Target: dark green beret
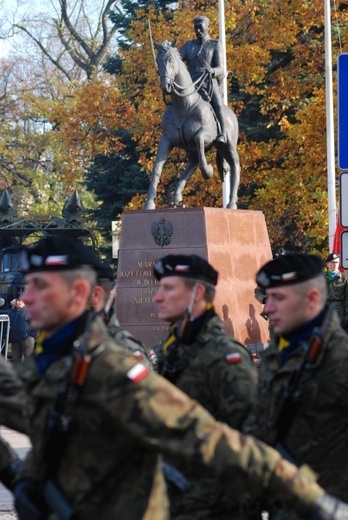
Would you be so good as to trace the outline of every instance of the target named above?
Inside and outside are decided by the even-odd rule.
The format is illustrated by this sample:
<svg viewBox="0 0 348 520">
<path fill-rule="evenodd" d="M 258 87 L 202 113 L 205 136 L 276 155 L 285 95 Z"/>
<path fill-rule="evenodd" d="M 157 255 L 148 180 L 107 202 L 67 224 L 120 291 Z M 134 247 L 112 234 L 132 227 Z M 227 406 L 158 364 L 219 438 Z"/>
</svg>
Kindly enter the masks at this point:
<svg viewBox="0 0 348 520">
<path fill-rule="evenodd" d="M 215 286 L 217 284 L 218 276 L 218 272 L 203 258 L 197 255 L 168 255 L 155 263 L 154 270 L 154 275 L 157 280 L 170 276 L 176 276 L 197 279 L 210 283 Z"/>
<path fill-rule="evenodd" d="M 323 273 L 323 271 L 325 264 L 321 257 L 316 255 L 299 253 L 291 253 L 277 257 L 264 265 L 258 272 L 256 276 L 256 281 L 259 286 L 265 289 L 295 284 L 300 283 L 313 278 Z"/>
<path fill-rule="evenodd" d="M 67 237 L 51 236 L 42 239 L 34 246 L 23 247 L 20 253 L 20 269 L 24 274 L 36 271 L 54 271 L 69 270 L 86 266 L 90 267 L 98 272 L 101 267 L 101 263 L 96 252 L 91 247 L 83 245 L 80 241 Z"/>
</svg>

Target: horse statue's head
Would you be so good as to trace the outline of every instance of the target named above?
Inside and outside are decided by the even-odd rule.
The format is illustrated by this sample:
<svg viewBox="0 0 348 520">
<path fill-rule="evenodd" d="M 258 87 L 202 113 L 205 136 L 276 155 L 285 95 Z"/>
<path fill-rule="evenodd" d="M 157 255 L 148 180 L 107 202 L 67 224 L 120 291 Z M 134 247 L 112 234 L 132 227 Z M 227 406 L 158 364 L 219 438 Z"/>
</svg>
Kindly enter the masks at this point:
<svg viewBox="0 0 348 520">
<path fill-rule="evenodd" d="M 162 91 L 166 94 L 170 94 L 173 90 L 175 79 L 180 69 L 180 65 L 181 59 L 177 49 L 176 48 L 176 40 L 171 43 L 166 40 L 161 44 L 154 44 L 157 51 L 157 55 L 156 59 L 157 67 L 158 74 L 160 78 L 160 84 Z"/>
</svg>

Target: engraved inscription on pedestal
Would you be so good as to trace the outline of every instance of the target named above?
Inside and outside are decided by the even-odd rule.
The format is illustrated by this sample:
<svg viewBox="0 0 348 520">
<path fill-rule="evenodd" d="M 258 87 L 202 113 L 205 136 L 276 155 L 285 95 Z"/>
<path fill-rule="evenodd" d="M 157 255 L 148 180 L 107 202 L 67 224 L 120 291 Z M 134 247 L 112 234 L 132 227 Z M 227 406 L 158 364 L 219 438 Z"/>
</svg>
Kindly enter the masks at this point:
<svg viewBox="0 0 348 520">
<path fill-rule="evenodd" d="M 225 324 L 226 332 L 233 333 L 238 340 L 248 344 L 265 343 L 269 340 L 267 323 L 260 316 L 262 305 L 254 298 L 255 275 L 260 266 L 271 258 L 271 251 L 263 214 L 261 212 L 236 210 L 232 211 L 214 208 L 186 209 L 125 212 L 122 222 L 117 281 L 116 310 L 118 318 L 122 326 L 131 332 L 149 348 L 166 338 L 169 328 L 169 323 L 159 321 L 154 297 L 159 284 L 153 275 L 154 262 L 168 254 L 196 254 L 205 258 L 218 270 L 219 274 L 215 303 L 215 308 Z"/>
</svg>

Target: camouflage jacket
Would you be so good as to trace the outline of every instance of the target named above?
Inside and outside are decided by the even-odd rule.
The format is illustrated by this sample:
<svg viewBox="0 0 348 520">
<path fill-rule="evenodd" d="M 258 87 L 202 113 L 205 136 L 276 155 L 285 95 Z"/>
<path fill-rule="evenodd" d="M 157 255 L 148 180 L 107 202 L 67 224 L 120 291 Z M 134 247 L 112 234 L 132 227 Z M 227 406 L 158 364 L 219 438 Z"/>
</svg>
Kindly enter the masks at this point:
<svg viewBox="0 0 348 520">
<path fill-rule="evenodd" d="M 0 355 L 0 424 L 16 430 L 22 433 L 25 433 L 24 423 L 22 410 L 24 403 L 24 393 L 21 382 L 17 377 L 13 369 L 12 365 Z M 4 439 L 0 437 L 0 472 L 8 466 L 11 462 L 17 458 L 16 453 Z"/>
<path fill-rule="evenodd" d="M 328 302 L 333 302 L 336 310 L 340 319 L 341 326 L 343 327 L 346 332 L 348 332 L 348 276 L 341 273 L 332 280 L 327 276 L 326 277 L 328 284 Z"/>
<path fill-rule="evenodd" d="M 335 310 L 325 335 L 323 347 L 314 363 L 307 364 L 299 384 L 299 394 L 291 422 L 279 449 L 285 448 L 288 453 L 300 465 L 305 464 L 311 467 L 318 475 L 318 482 L 330 493 L 346 501 L 348 500 L 348 445 L 346 441 L 348 428 L 348 336 L 340 326 Z M 284 365 L 280 366 L 280 354 L 275 343 L 264 351 L 259 371 L 258 400 L 252 419 L 244 429 L 248 433 L 253 434 L 262 440 L 272 445 L 277 442 L 278 433 L 276 422 L 283 401 L 284 389 L 303 358 L 303 349 L 295 349 Z M 278 518 L 293 518 L 288 511 L 281 510 Z"/>
<path fill-rule="evenodd" d="M 225 422 L 237 429 L 241 428 L 253 405 L 256 398 L 256 370 L 246 348 L 240 344 L 225 332 L 220 317 L 212 310 L 207 312 L 201 328 L 188 344 L 181 342 L 177 343 L 176 348 L 175 367 L 177 371 L 177 376 L 174 383 L 177 387 L 206 408 L 217 420 Z M 171 506 L 171 518 L 190 519 L 188 518 L 204 519 L 231 518 L 231 511 L 236 511 L 239 507 L 237 500 L 233 498 L 231 492 L 227 498 L 220 490 L 213 475 L 207 471 L 203 472 L 200 468 L 191 468 L 186 464 L 177 465 L 174 458 L 167 461 L 174 465 L 183 473 L 190 483 L 190 488 L 184 493 L 174 486 L 169 486 L 169 494 Z M 163 348 L 155 348 L 158 359 L 159 372 L 161 373 L 165 359 Z"/>
<path fill-rule="evenodd" d="M 129 351 L 133 353 L 133 354 L 137 360 L 143 362 L 147 367 L 153 368 L 152 364 L 148 357 L 147 351 L 140 341 L 134 338 L 134 336 L 128 331 L 122 328 L 115 314 L 113 314 L 107 324 L 107 328 L 111 336 L 119 346 L 123 347 Z"/>
<path fill-rule="evenodd" d="M 314 481 L 281 458 L 278 452 L 215 421 L 209 413 L 162 377 L 148 369 L 123 348 L 119 348 L 110 337 L 101 319 L 96 317 L 89 329 L 88 352 L 91 357 L 86 379 L 73 413 L 73 418 L 63 454 L 55 478 L 81 520 L 111 520 L 126 518 L 134 520 L 164 520 L 168 518 L 166 493 L 160 464 L 160 453 L 181 461 L 186 460 L 202 468 L 213 468 L 226 486 L 238 493 L 259 493 L 263 489 L 303 511 L 312 509 L 323 491 Z M 20 478 L 42 479 L 43 469 L 42 457 L 48 412 L 58 395 L 65 386 L 70 374 L 71 356 L 67 355 L 52 362 L 42 377 L 33 357 L 28 357 L 17 367 L 27 390 L 25 417 L 33 448 L 24 461 Z"/>
<path fill-rule="evenodd" d="M 0 424 L 25 434 L 25 427 L 23 417 L 23 408 L 25 396 L 22 383 L 16 374 L 13 368 L 13 365 L 0 356 Z"/>
</svg>

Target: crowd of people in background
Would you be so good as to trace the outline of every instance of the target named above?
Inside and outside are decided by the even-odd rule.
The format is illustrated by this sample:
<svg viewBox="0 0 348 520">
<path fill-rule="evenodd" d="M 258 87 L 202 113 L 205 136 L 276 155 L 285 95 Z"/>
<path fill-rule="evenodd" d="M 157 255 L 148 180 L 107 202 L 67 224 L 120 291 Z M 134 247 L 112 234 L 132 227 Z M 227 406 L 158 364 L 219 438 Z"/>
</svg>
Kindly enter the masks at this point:
<svg viewBox="0 0 348 520">
<path fill-rule="evenodd" d="M 24 247 L 22 271 L 27 286 L 13 303 L 10 318 L 13 365 L 0 358 L 0 422 L 29 436 L 32 446 L 24 461 L 0 438 L 0 480 L 13 492 L 19 520 L 106 519 L 159 520 L 260 519 L 265 513 L 274 520 L 326 519 L 339 520 L 348 519 L 348 449 L 346 441 L 348 400 L 347 276 L 340 271 L 340 256 L 332 252 L 324 261 L 317 255 L 282 252 L 255 272 L 256 296 L 264 305 L 263 316 L 269 320 L 270 340 L 257 369 L 247 348 L 228 333 L 213 306 L 219 274 L 206 259 L 196 255 L 167 255 L 155 262 L 154 275 L 160 284 L 155 299 L 160 320 L 169 322 L 170 332 L 165 341 L 150 351 L 119 324 L 114 308 L 115 275 L 109 265 L 101 262 L 94 250 L 75 240 L 51 236 L 30 247 Z"/>
</svg>

